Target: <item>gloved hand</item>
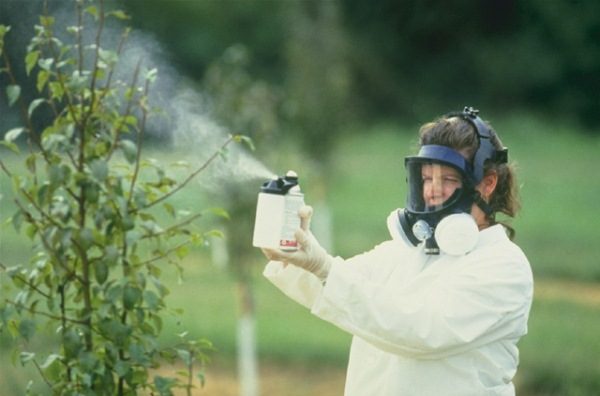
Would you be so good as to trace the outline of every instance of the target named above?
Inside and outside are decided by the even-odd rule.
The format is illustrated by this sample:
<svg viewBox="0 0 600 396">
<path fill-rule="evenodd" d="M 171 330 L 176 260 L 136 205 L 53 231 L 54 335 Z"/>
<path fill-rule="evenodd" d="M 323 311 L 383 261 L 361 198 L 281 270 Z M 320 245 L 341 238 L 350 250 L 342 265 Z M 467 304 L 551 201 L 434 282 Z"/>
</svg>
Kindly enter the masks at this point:
<svg viewBox="0 0 600 396">
<path fill-rule="evenodd" d="M 271 260 L 284 262 L 285 263 L 290 263 L 311 272 L 323 281 L 326 279 L 332 264 L 333 258 L 320 245 L 310 230 L 310 223 L 313 211 L 312 207 L 308 206 L 304 206 L 299 211 L 299 215 L 301 222 L 300 229 L 296 230 L 295 237 L 298 243 L 298 250 L 289 252 L 280 250 L 264 248 L 262 250 L 266 257 Z"/>
</svg>

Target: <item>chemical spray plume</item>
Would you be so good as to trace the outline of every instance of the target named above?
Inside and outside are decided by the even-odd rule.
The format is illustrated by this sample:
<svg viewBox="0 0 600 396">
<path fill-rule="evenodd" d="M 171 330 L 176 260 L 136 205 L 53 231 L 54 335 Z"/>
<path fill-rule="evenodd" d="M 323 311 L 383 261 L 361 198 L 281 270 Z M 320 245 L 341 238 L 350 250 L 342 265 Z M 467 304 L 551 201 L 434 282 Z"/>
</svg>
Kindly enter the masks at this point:
<svg viewBox="0 0 600 396">
<path fill-rule="evenodd" d="M 200 93 L 189 88 L 191 83 L 182 79 L 179 73 L 168 60 L 169 55 L 156 39 L 149 34 L 134 30 L 129 31 L 124 41 L 125 28 L 116 19 L 109 19 L 104 27 L 100 45 L 104 48 L 114 50 L 123 42 L 117 66 L 114 73 L 114 80 L 130 81 L 132 73 L 139 68 L 141 77 L 151 69 L 157 69 L 158 77 L 150 89 L 148 101 L 151 107 L 161 109 L 163 115 L 151 117 L 146 125 L 148 134 L 163 140 L 171 140 L 179 158 L 185 157 L 190 164 L 190 169 L 195 169 L 210 157 L 230 137 L 230 132 L 215 122 L 209 115 L 210 101 Z M 203 185 L 219 185 L 224 180 L 242 182 L 251 180 L 272 178 L 274 174 L 239 144 L 229 144 L 226 161 L 219 159 L 207 167 L 200 180 Z M 70 26 L 74 21 L 73 7 L 68 3 L 50 2 L 50 12 L 55 18 L 57 26 Z M 40 10 L 31 3 L 27 2 L 24 15 L 23 8 L 19 7 L 18 19 L 33 23 Z M 81 41 L 85 44 L 94 42 L 96 33 L 93 29 L 83 29 Z M 66 43 L 70 41 L 75 45 L 74 36 L 67 33 L 65 29 L 56 29 L 55 33 L 60 40 Z M 29 37 L 29 33 L 20 28 L 17 37 Z M 30 23 L 20 23 L 16 28 L 32 25 Z M 85 57 L 83 62 L 91 62 L 94 57 Z M 92 26 L 91 20 L 87 26 Z"/>
<path fill-rule="evenodd" d="M 148 130 L 158 138 L 171 140 L 174 151 L 194 169 L 203 164 L 216 152 L 231 135 L 230 131 L 215 122 L 210 115 L 210 98 L 198 91 L 190 88 L 194 84 L 182 78 L 176 69 L 167 60 L 169 56 L 158 42 L 148 35 L 134 30 L 129 35 L 126 46 L 120 58 L 119 63 L 122 70 L 135 70 L 142 58 L 148 69 L 156 68 L 159 74 L 150 91 L 149 104 L 162 110 L 162 115 L 150 119 Z M 211 190 L 217 190 L 225 181 L 241 183 L 258 179 L 269 179 L 274 177 L 274 173 L 254 157 L 240 144 L 228 144 L 226 159 L 218 159 L 209 165 L 198 179 L 203 186 Z"/>
<path fill-rule="evenodd" d="M 204 163 L 212 153 L 219 149 L 223 142 L 227 140 L 230 135 L 229 131 L 217 123 L 204 111 L 207 107 L 205 98 L 196 91 L 188 89 L 179 92 L 171 102 L 173 118 L 172 140 L 177 151 L 185 155 L 188 162 L 195 164 Z M 223 183 L 232 181 L 241 183 L 258 179 L 270 179 L 275 177 L 275 173 L 271 171 L 263 164 L 251 155 L 243 144 L 228 145 L 226 158 L 213 166 L 209 166 L 201 179 L 203 185 L 213 189 Z"/>
</svg>

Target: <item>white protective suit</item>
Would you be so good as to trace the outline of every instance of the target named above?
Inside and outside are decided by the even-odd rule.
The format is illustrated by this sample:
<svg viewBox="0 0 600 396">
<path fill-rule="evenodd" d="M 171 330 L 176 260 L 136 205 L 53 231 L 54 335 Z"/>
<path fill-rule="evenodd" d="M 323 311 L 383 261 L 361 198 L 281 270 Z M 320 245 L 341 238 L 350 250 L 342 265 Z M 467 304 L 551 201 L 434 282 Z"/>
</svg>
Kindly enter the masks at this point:
<svg viewBox="0 0 600 396">
<path fill-rule="evenodd" d="M 510 241 L 501 225 L 496 225 L 481 231 L 475 249 L 464 256 L 424 255 L 422 245 L 415 247 L 407 243 L 397 231 L 394 212 L 387 221 L 393 239 L 382 243 L 370 251 L 346 260 L 336 257 L 324 285 L 312 274 L 295 266 L 272 261 L 267 264 L 263 274 L 287 295 L 310 309 L 313 314 L 332 323 L 353 335 L 344 394 L 348 396 L 455 396 L 515 395 L 512 380 L 518 365 L 517 342 L 526 332 L 533 291 L 532 273 L 527 259 L 519 247 Z"/>
</svg>

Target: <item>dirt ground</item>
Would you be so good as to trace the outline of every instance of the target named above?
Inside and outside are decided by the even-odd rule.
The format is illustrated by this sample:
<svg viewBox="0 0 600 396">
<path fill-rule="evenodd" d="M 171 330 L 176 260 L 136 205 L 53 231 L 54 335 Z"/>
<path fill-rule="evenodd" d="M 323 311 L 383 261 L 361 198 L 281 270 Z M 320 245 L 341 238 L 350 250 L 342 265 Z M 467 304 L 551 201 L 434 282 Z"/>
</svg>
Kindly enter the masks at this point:
<svg viewBox="0 0 600 396">
<path fill-rule="evenodd" d="M 259 384 L 259 396 L 305 396 L 309 395 L 330 396 L 339 396 L 343 395 L 345 376 L 345 369 L 336 367 L 320 367 L 316 369 L 311 369 L 302 365 L 267 363 L 261 362 Z M 207 396 L 240 396 L 240 390 L 235 367 L 227 367 L 216 364 L 208 367 L 205 372 L 206 383 L 202 388 L 198 381 L 192 395 Z M 175 392 L 175 396 L 182 396 L 186 395 L 185 391 Z"/>
</svg>

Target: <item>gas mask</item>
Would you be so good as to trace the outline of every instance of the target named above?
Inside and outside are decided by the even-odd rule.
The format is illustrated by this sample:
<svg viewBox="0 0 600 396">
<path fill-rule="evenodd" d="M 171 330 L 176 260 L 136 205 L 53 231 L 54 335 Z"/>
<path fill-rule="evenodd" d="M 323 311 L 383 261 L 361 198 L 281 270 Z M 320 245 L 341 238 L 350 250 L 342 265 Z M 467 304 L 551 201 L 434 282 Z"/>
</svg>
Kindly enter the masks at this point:
<svg viewBox="0 0 600 396">
<path fill-rule="evenodd" d="M 479 230 L 470 212 L 473 204 L 477 204 L 487 215 L 492 214 L 492 209 L 484 202 L 476 188 L 483 178 L 485 162 L 507 163 L 507 149 L 497 150 L 491 141 L 494 132 L 478 116 L 478 110 L 466 106 L 462 112 L 448 114 L 446 118 L 459 117 L 471 124 L 476 132 L 479 142 L 479 146 L 471 162 L 456 150 L 442 145 L 423 145 L 417 155 L 405 158 L 405 166 L 407 173 L 408 194 L 405 208 L 398 211 L 398 220 L 400 228 L 409 242 L 416 246 L 424 242 L 425 254 L 438 254 L 442 252 L 452 255 L 463 255 L 472 250 L 477 243 Z"/>
</svg>

